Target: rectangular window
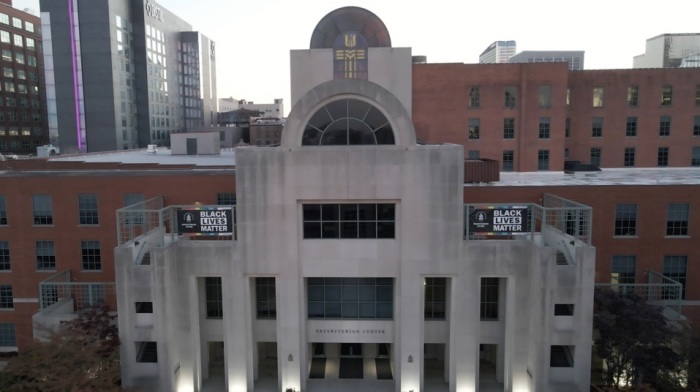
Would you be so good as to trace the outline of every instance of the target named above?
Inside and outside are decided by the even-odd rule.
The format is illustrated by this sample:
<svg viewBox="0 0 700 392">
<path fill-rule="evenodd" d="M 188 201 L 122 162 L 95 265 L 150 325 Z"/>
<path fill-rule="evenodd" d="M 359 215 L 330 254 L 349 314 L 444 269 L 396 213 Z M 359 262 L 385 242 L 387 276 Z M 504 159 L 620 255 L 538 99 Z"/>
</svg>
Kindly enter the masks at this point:
<svg viewBox="0 0 700 392">
<path fill-rule="evenodd" d="M 569 106 L 570 106 L 571 102 L 571 88 L 567 88 L 566 95 L 566 105 Z"/>
<path fill-rule="evenodd" d="M 255 277 L 256 293 L 256 313 L 258 319 L 276 319 L 276 283 L 274 277 Z"/>
<path fill-rule="evenodd" d="M 9 242 L 7 241 L 0 241 L 0 270 L 6 271 L 11 270 Z"/>
<path fill-rule="evenodd" d="M 612 255 L 611 276 L 611 284 L 635 284 L 636 268 L 636 255 Z"/>
<path fill-rule="evenodd" d="M 128 193 L 124 195 L 124 205 L 125 207 L 140 203 L 144 201 L 144 195 L 141 193 Z M 125 224 L 139 225 L 143 223 L 143 213 L 137 212 L 133 212 L 131 213 L 127 213 L 125 217 Z"/>
<path fill-rule="evenodd" d="M 478 150 L 469 150 L 468 153 L 468 159 L 473 160 L 479 160 L 480 158 L 480 151 Z"/>
<path fill-rule="evenodd" d="M 12 17 L 13 27 L 20 29 L 22 29 L 22 20 L 18 18 L 14 17 Z"/>
<path fill-rule="evenodd" d="M 574 314 L 574 308 L 575 308 L 574 304 L 555 304 L 554 311 L 554 315 L 557 316 L 573 316 Z"/>
<path fill-rule="evenodd" d="M 627 96 L 627 100 L 629 108 L 630 107 L 637 107 L 638 105 L 638 97 L 639 91 L 638 87 L 634 86 L 630 87 L 628 87 Z"/>
<path fill-rule="evenodd" d="M 30 38 L 26 37 L 28 38 L 25 38 L 26 46 L 26 48 L 30 50 L 34 50 L 35 48 L 35 43 L 34 39 Z"/>
<path fill-rule="evenodd" d="M 637 135 L 637 121 L 638 123 L 637 117 L 627 117 L 626 126 L 626 136 L 629 137 L 636 137 Z"/>
<path fill-rule="evenodd" d="M 478 140 L 480 136 L 480 119 L 476 118 L 470 118 L 468 121 L 468 138 L 471 140 Z"/>
<path fill-rule="evenodd" d="M 601 117 L 593 117 L 592 120 L 591 136 L 594 137 L 602 137 L 603 133 L 603 118 Z"/>
<path fill-rule="evenodd" d="M 635 148 L 633 147 L 627 147 L 629 148 L 625 148 L 624 155 L 624 161 L 623 163 L 624 167 L 634 167 L 635 165 Z"/>
<path fill-rule="evenodd" d="M 29 32 L 34 32 L 34 24 L 30 22 L 26 21 L 25 22 L 25 30 Z"/>
<path fill-rule="evenodd" d="M 539 139 L 549 139 L 550 137 L 550 118 L 548 117 L 542 117 L 540 118 L 539 119 Z"/>
<path fill-rule="evenodd" d="M 513 86 L 507 86 L 509 87 L 505 87 L 504 96 L 504 104 L 505 108 L 516 108 L 517 87 Z"/>
<path fill-rule="evenodd" d="M 0 285 L 0 309 L 13 309 L 14 307 L 13 298 L 12 285 Z"/>
<path fill-rule="evenodd" d="M 667 115 L 662 115 L 664 116 L 660 116 L 659 127 L 659 136 L 670 136 L 671 126 L 671 117 Z"/>
<path fill-rule="evenodd" d="M 446 320 L 446 306 L 447 278 L 425 278 L 424 282 L 425 290 L 425 299 L 424 314 L 425 320 Z"/>
<path fill-rule="evenodd" d="M 4 195 L 0 195 L 0 225 L 7 225 L 8 223 L 7 212 Z"/>
<path fill-rule="evenodd" d="M 492 278 L 482 277 L 481 280 L 480 313 L 480 320 L 498 320 L 499 316 L 499 278 Z"/>
<path fill-rule="evenodd" d="M 12 53 L 11 51 L 6 49 L 2 49 L 2 60 L 5 61 L 11 62 L 12 60 Z"/>
<path fill-rule="evenodd" d="M 570 128 L 571 122 L 570 118 L 566 118 L 565 127 L 565 136 L 566 138 L 570 137 Z"/>
<path fill-rule="evenodd" d="M 670 106 L 672 103 L 672 91 L 673 93 L 672 86 L 662 86 L 661 105 L 664 106 Z"/>
<path fill-rule="evenodd" d="M 480 106 L 480 88 L 477 86 L 470 88 L 469 98 L 470 100 L 469 107 L 472 108 L 479 108 Z"/>
<path fill-rule="evenodd" d="M 136 363 L 157 363 L 158 359 L 157 342 L 145 341 L 135 341 L 136 349 Z"/>
<path fill-rule="evenodd" d="M 217 193 L 217 205 L 236 205 L 236 194 L 234 193 Z"/>
<path fill-rule="evenodd" d="M 636 236 L 637 216 L 637 204 L 617 204 L 615 214 L 615 236 Z"/>
<path fill-rule="evenodd" d="M 100 241 L 81 241 L 81 247 L 82 269 L 85 271 L 98 271 L 102 269 L 101 258 Z"/>
<path fill-rule="evenodd" d="M 135 302 L 135 313 L 140 314 L 152 314 L 153 312 L 153 303 L 151 302 Z"/>
<path fill-rule="evenodd" d="M 514 139 L 515 137 L 515 119 L 513 118 L 504 118 L 503 121 L 503 138 L 506 139 Z"/>
<path fill-rule="evenodd" d="M 305 239 L 334 239 L 341 238 L 345 239 L 364 238 L 391 239 L 395 238 L 395 204 L 303 204 L 303 230 Z"/>
<path fill-rule="evenodd" d="M 502 170 L 505 172 L 512 172 L 514 169 L 514 151 L 512 150 L 505 150 L 507 151 L 503 151 Z"/>
<path fill-rule="evenodd" d="M 542 108 L 550 108 L 551 106 L 551 86 L 549 85 L 541 85 L 543 86 L 539 86 L 539 90 L 538 94 L 539 98 L 539 107 Z"/>
<path fill-rule="evenodd" d="M 0 42 L 5 43 L 9 43 L 11 42 L 10 33 L 6 31 L 2 30 L 0 30 Z"/>
<path fill-rule="evenodd" d="M 669 147 L 660 147 L 658 148 L 657 159 L 657 166 L 661 167 L 665 167 L 668 166 L 669 156 Z"/>
<path fill-rule="evenodd" d="M 18 47 L 22 47 L 24 46 L 23 42 L 23 38 L 21 35 L 15 34 L 13 37 L 14 45 Z"/>
<path fill-rule="evenodd" d="M 95 225 L 99 224 L 98 203 L 97 194 L 78 194 L 79 220 L 79 225 Z"/>
<path fill-rule="evenodd" d="M 223 307 L 222 284 L 222 277 L 205 277 L 205 286 L 206 306 L 207 318 L 212 319 L 223 319 Z"/>
<path fill-rule="evenodd" d="M 696 87 L 695 104 L 696 106 L 700 106 L 700 84 L 697 84 Z"/>
<path fill-rule="evenodd" d="M 14 323 L 0 323 L 0 347 L 17 347 L 16 338 L 16 329 Z"/>
<path fill-rule="evenodd" d="M 693 136 L 700 136 L 700 116 L 694 116 L 693 127 Z"/>
<path fill-rule="evenodd" d="M 696 167 L 700 166 L 700 147 L 692 147 L 691 154 L 691 166 Z"/>
<path fill-rule="evenodd" d="M 549 170 L 549 150 L 538 150 L 538 170 Z"/>
<path fill-rule="evenodd" d="M 665 255 L 663 263 L 663 275 L 682 284 L 681 294 L 680 297 L 685 300 L 685 291 L 687 280 L 687 256 L 683 255 Z M 674 298 L 669 291 L 665 292 L 662 291 L 662 299 L 672 299 Z"/>
<path fill-rule="evenodd" d="M 35 245 L 36 249 L 37 265 L 37 270 L 56 270 L 55 246 L 53 241 L 36 241 Z"/>
<path fill-rule="evenodd" d="M 568 368 L 574 367 L 574 363 L 573 346 L 552 345 L 550 349 L 550 367 L 557 368 L 565 367 Z"/>
<path fill-rule="evenodd" d="M 32 195 L 33 209 L 33 221 L 34 225 L 53 225 L 52 206 L 52 199 L 51 195 L 41 194 Z"/>
<path fill-rule="evenodd" d="M 666 235 L 669 236 L 688 236 L 689 209 L 689 204 L 679 203 L 672 203 L 668 205 L 667 212 Z"/>
<path fill-rule="evenodd" d="M 394 295 L 393 278 L 307 278 L 308 319 L 393 319 L 393 301 Z"/>
<path fill-rule="evenodd" d="M 590 163 L 593 165 L 600 167 L 601 165 L 601 159 L 602 149 L 599 147 L 592 147 L 590 151 Z"/>
<path fill-rule="evenodd" d="M 593 107 L 603 107 L 604 93 L 604 88 L 602 87 L 596 87 L 594 88 L 593 89 L 593 98 L 592 103 Z"/>
<path fill-rule="evenodd" d="M 9 25 L 9 19 L 8 15 L 4 13 L 0 13 L 0 23 L 4 24 Z"/>
</svg>

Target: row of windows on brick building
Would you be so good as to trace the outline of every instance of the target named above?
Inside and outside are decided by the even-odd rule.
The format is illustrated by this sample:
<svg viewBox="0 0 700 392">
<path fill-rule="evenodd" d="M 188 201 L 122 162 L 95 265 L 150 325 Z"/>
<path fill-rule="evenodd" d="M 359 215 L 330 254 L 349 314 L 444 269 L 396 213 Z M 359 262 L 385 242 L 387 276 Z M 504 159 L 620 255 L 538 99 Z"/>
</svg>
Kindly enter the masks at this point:
<svg viewBox="0 0 700 392">
<path fill-rule="evenodd" d="M 671 106 L 673 102 L 673 85 L 663 85 L 660 90 L 655 93 L 657 101 L 660 106 Z M 517 86 L 505 86 L 503 92 L 503 106 L 506 108 L 515 108 L 518 94 L 518 90 Z M 541 85 L 538 89 L 538 107 L 543 108 L 550 108 L 552 103 L 551 94 L 551 85 Z M 627 90 L 626 102 L 628 107 L 639 107 L 640 103 L 640 88 L 637 86 L 629 86 Z M 469 87 L 469 108 L 474 109 L 481 108 L 481 88 L 478 86 Z M 592 99 L 591 103 L 593 108 L 602 108 L 604 104 L 605 87 L 593 87 L 591 92 L 592 94 Z M 696 106 L 700 106 L 700 84 L 697 84 L 694 102 Z M 567 88 L 566 101 L 566 105 L 571 105 L 571 88 Z"/>
<path fill-rule="evenodd" d="M 482 133 L 480 118 L 469 118 L 467 127 L 469 140 L 479 140 Z M 502 136 L 505 140 L 515 139 L 516 133 L 515 118 L 509 117 L 503 119 Z M 538 139 L 549 139 L 551 136 L 551 117 L 540 117 L 538 124 Z M 671 135 L 671 129 L 672 117 L 669 115 L 661 115 L 659 118 L 658 135 L 662 137 L 666 137 Z M 638 136 L 638 117 L 634 116 L 627 116 L 624 128 L 626 137 L 634 137 Z M 603 138 L 604 122 L 604 117 L 591 117 L 591 137 L 596 138 Z M 700 136 L 700 115 L 693 117 L 693 123 L 691 128 L 692 136 Z M 567 117 L 565 127 L 565 137 L 570 137 L 571 130 L 570 119 Z"/>
</svg>

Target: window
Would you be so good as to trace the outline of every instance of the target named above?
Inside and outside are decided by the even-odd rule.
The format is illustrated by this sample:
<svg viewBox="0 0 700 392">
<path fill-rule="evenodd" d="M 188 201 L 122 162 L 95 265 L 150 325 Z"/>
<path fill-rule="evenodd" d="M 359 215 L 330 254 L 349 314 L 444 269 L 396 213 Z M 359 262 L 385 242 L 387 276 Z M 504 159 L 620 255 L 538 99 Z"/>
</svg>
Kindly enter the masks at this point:
<svg viewBox="0 0 700 392">
<path fill-rule="evenodd" d="M 682 284 L 681 294 L 680 298 L 685 299 L 685 293 L 687 274 L 687 256 L 683 255 L 665 255 L 663 262 L 663 275 Z M 674 299 L 670 292 L 662 292 L 662 299 Z"/>
<path fill-rule="evenodd" d="M 468 159 L 473 160 L 479 160 L 480 158 L 480 151 L 478 150 L 469 150 L 468 153 Z"/>
<path fill-rule="evenodd" d="M 554 311 L 554 315 L 557 316 L 573 316 L 574 314 L 574 308 L 575 308 L 574 304 L 555 304 Z"/>
<path fill-rule="evenodd" d="M 504 104 L 505 108 L 515 108 L 516 106 L 517 87 L 513 86 L 507 86 L 509 87 L 505 87 L 504 96 Z"/>
<path fill-rule="evenodd" d="M 478 140 L 480 136 L 480 121 L 481 120 L 472 118 L 468 120 L 468 130 L 469 134 L 468 138 L 471 140 Z"/>
<path fill-rule="evenodd" d="M 664 106 L 670 106 L 672 103 L 672 95 L 673 89 L 672 91 L 672 86 L 663 86 L 662 88 L 661 101 L 661 105 Z"/>
<path fill-rule="evenodd" d="M 700 106 L 700 84 L 697 84 L 696 87 L 695 104 L 696 106 Z"/>
<path fill-rule="evenodd" d="M 15 55 L 15 62 L 18 64 L 24 64 L 25 62 L 25 58 L 23 53 L 17 53 L 17 52 L 13 55 Z"/>
<path fill-rule="evenodd" d="M 16 46 L 21 47 L 25 46 L 23 44 L 23 38 L 21 35 L 15 34 L 14 34 L 13 39 L 15 47 Z"/>
<path fill-rule="evenodd" d="M 603 107 L 604 92 L 604 88 L 602 87 L 596 87 L 594 88 L 593 89 L 593 99 L 592 103 L 593 107 Z"/>
<path fill-rule="evenodd" d="M 669 147 L 660 147 L 658 148 L 657 159 L 657 166 L 661 167 L 665 167 L 668 166 L 669 154 Z"/>
<path fill-rule="evenodd" d="M 25 30 L 30 32 L 34 32 L 34 27 L 33 23 L 29 22 L 30 21 L 25 21 Z"/>
<path fill-rule="evenodd" d="M 700 136 L 700 116 L 694 116 L 693 129 L 693 136 Z"/>
<path fill-rule="evenodd" d="M 14 307 L 13 298 L 12 285 L 0 285 L 0 309 L 13 309 Z"/>
<path fill-rule="evenodd" d="M 2 51 L 2 60 L 5 61 L 12 61 L 12 53 L 10 50 L 4 49 Z"/>
<path fill-rule="evenodd" d="M 637 216 L 637 204 L 617 204 L 615 214 L 615 236 L 636 236 Z"/>
<path fill-rule="evenodd" d="M 364 238 L 391 239 L 395 238 L 395 204 L 303 204 L 303 230 L 305 239 L 311 239 Z"/>
<path fill-rule="evenodd" d="M 42 194 L 32 195 L 34 225 L 53 225 L 52 208 L 52 200 L 51 195 Z"/>
<path fill-rule="evenodd" d="M 37 65 L 36 56 L 32 55 L 28 55 L 27 58 L 27 63 L 29 66 L 36 67 Z M 22 58 L 22 64 L 24 61 L 22 56 Z M 19 62 L 19 59 L 16 60 Z"/>
<path fill-rule="evenodd" d="M 571 88 L 567 88 L 566 97 L 566 105 L 569 106 L 570 106 L 571 102 Z"/>
<path fill-rule="evenodd" d="M 590 151 L 590 163 L 593 165 L 600 167 L 601 165 L 601 159 L 602 149 L 599 147 L 592 147 Z"/>
<path fill-rule="evenodd" d="M 20 29 L 22 29 L 22 20 L 18 18 L 14 17 L 12 17 L 12 22 L 13 27 Z"/>
<path fill-rule="evenodd" d="M 594 137 L 602 137 L 603 133 L 603 118 L 601 117 L 593 117 L 592 120 L 591 136 Z"/>
<path fill-rule="evenodd" d="M 636 137 L 637 135 L 637 124 L 638 122 L 637 117 L 627 117 L 626 126 L 626 134 L 624 134 L 628 137 Z"/>
<path fill-rule="evenodd" d="M 144 201 L 144 195 L 141 193 L 128 193 L 124 195 L 124 206 L 126 207 L 141 203 Z M 129 224 L 138 225 L 143 223 L 143 214 L 139 212 L 133 212 L 125 214 L 125 224 Z"/>
<path fill-rule="evenodd" d="M 25 38 L 26 45 L 27 49 L 32 50 L 36 49 L 35 48 L 35 43 L 34 39 L 30 38 L 26 37 L 28 38 Z"/>
<path fill-rule="evenodd" d="M 632 87 L 628 87 L 627 96 L 627 102 L 629 107 L 637 107 L 638 105 L 638 99 L 639 91 L 638 87 L 634 86 Z"/>
<path fill-rule="evenodd" d="M 137 355 L 136 360 L 137 363 L 158 363 L 158 357 L 157 342 L 142 341 L 140 342 L 135 342 Z"/>
<path fill-rule="evenodd" d="M 425 288 L 425 299 L 424 314 L 425 320 L 444 320 L 446 317 L 446 302 L 447 278 L 425 278 L 424 282 Z"/>
<path fill-rule="evenodd" d="M 6 271 L 11 269 L 10 259 L 10 255 L 9 242 L 5 241 L 0 241 L 0 270 Z"/>
<path fill-rule="evenodd" d="M 550 349 L 550 367 L 558 368 L 563 367 L 574 367 L 574 363 L 573 346 L 552 345 Z"/>
<path fill-rule="evenodd" d="M 543 117 L 539 118 L 539 138 L 542 139 L 549 139 L 550 137 L 550 118 L 548 117 Z"/>
<path fill-rule="evenodd" d="M 570 128 L 571 122 L 570 118 L 566 118 L 565 125 L 565 136 L 566 138 L 570 137 Z"/>
<path fill-rule="evenodd" d="M 504 118 L 503 123 L 503 138 L 506 139 L 514 139 L 515 135 L 515 119 L 513 118 Z"/>
<path fill-rule="evenodd" d="M 217 193 L 217 205 L 236 205 L 236 194 L 234 193 Z"/>
<path fill-rule="evenodd" d="M 55 249 L 53 241 L 36 241 L 37 270 L 55 270 L 56 268 Z"/>
<path fill-rule="evenodd" d="M 671 117 L 667 115 L 662 115 L 664 116 L 660 116 L 659 129 L 659 136 L 670 136 L 671 126 Z"/>
<path fill-rule="evenodd" d="M 629 147 L 624 149 L 624 159 L 623 166 L 626 167 L 634 167 L 635 165 L 635 148 L 633 147 Z"/>
<path fill-rule="evenodd" d="M 505 172 L 510 172 L 514 170 L 514 151 L 512 150 L 505 150 L 507 151 L 503 151 L 503 159 L 502 166 L 503 164 L 502 170 Z"/>
<path fill-rule="evenodd" d="M 479 108 L 480 106 L 480 88 L 477 86 L 471 88 L 469 95 L 470 102 L 469 105 L 470 108 Z"/>
<path fill-rule="evenodd" d="M 328 103 L 315 112 L 306 125 L 302 138 L 302 146 L 337 145 L 391 145 L 395 144 L 393 129 L 385 115 L 375 107 L 366 102 L 355 99 L 341 99 Z"/>
<path fill-rule="evenodd" d="M 11 42 L 10 37 L 10 33 L 6 31 L 2 30 L 0 30 L 0 42 L 5 43 L 9 43 Z"/>
<path fill-rule="evenodd" d="M 7 14 L 1 13 L 0 14 L 0 23 L 2 23 L 8 25 L 9 25 L 9 18 Z"/>
<path fill-rule="evenodd" d="M 491 278 L 481 277 L 481 284 L 480 307 L 480 320 L 498 320 L 499 296 L 499 278 Z"/>
<path fill-rule="evenodd" d="M 99 224 L 98 203 L 97 194 L 79 194 L 78 197 L 79 219 L 79 225 L 95 225 Z"/>
<path fill-rule="evenodd" d="M 17 347 L 16 340 L 16 331 L 14 323 L 0 323 L 0 347 Z"/>
<path fill-rule="evenodd" d="M 538 150 L 538 170 L 549 170 L 549 150 Z"/>
<path fill-rule="evenodd" d="M 668 236 L 688 236 L 689 207 L 689 204 L 677 203 L 672 203 L 668 205 L 667 213 L 666 234 Z"/>
<path fill-rule="evenodd" d="M 392 278 L 307 278 L 308 319 L 393 319 L 393 297 L 394 291 Z"/>
<path fill-rule="evenodd" d="M 612 255 L 611 276 L 611 284 L 635 284 L 636 264 L 636 256 L 632 255 Z"/>
<path fill-rule="evenodd" d="M 542 108 L 550 108 L 551 106 L 551 86 L 549 85 L 541 85 L 543 86 L 539 86 L 539 90 L 538 94 L 539 98 L 539 107 Z"/>
<path fill-rule="evenodd" d="M 223 307 L 222 284 L 222 277 L 205 277 L 205 285 L 206 307 L 207 318 L 212 319 L 223 319 Z"/>
<path fill-rule="evenodd" d="M 152 314 L 153 312 L 153 303 L 151 302 L 135 302 L 135 313 L 140 314 Z"/>
<path fill-rule="evenodd" d="M 256 313 L 258 319 L 276 319 L 276 286 L 274 277 L 255 277 L 256 291 Z"/>
<path fill-rule="evenodd" d="M 81 247 L 82 269 L 85 271 L 98 271 L 102 269 L 101 258 L 100 241 L 81 241 Z"/>
<path fill-rule="evenodd" d="M 691 166 L 696 167 L 700 166 L 700 147 L 692 147 L 691 156 Z"/>
<path fill-rule="evenodd" d="M 5 203 L 5 197 L 2 195 L 0 195 L 0 225 L 6 225 L 8 224 L 7 211 Z"/>
<path fill-rule="evenodd" d="M 5 90 L 7 92 L 15 92 L 15 88 L 14 83 L 10 81 L 6 81 L 4 84 Z M 10 106 L 9 103 L 8 106 Z M 11 105 L 14 106 L 16 105 Z"/>
</svg>

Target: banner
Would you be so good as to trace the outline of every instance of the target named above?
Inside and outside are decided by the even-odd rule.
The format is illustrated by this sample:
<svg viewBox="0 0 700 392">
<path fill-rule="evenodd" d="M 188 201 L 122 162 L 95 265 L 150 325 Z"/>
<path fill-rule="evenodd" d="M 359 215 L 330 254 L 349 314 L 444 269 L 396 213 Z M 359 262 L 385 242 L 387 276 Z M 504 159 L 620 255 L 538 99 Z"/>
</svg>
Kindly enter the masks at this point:
<svg viewBox="0 0 700 392">
<path fill-rule="evenodd" d="M 496 206 L 480 206 L 470 207 L 468 221 L 469 219 L 469 233 L 477 235 L 507 235 L 520 234 L 529 232 L 529 227 L 528 206 L 504 205 Z"/>
<path fill-rule="evenodd" d="M 184 208 L 177 211 L 177 220 L 178 234 L 203 235 L 224 236 L 233 234 L 233 211 L 231 207 L 199 207 L 195 208 Z"/>
</svg>

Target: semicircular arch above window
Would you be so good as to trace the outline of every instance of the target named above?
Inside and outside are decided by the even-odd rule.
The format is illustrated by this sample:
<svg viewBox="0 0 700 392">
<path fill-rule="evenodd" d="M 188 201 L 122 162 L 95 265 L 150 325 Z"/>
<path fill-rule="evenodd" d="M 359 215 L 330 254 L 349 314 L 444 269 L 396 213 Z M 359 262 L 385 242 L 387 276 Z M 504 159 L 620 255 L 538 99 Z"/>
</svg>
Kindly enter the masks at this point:
<svg viewBox="0 0 700 392">
<path fill-rule="evenodd" d="M 324 105 L 310 118 L 304 130 L 302 140 L 302 146 L 335 145 L 391 145 L 395 144 L 394 132 L 386 116 L 379 110 L 369 103 L 356 99 L 349 98 L 333 101 Z"/>
</svg>

